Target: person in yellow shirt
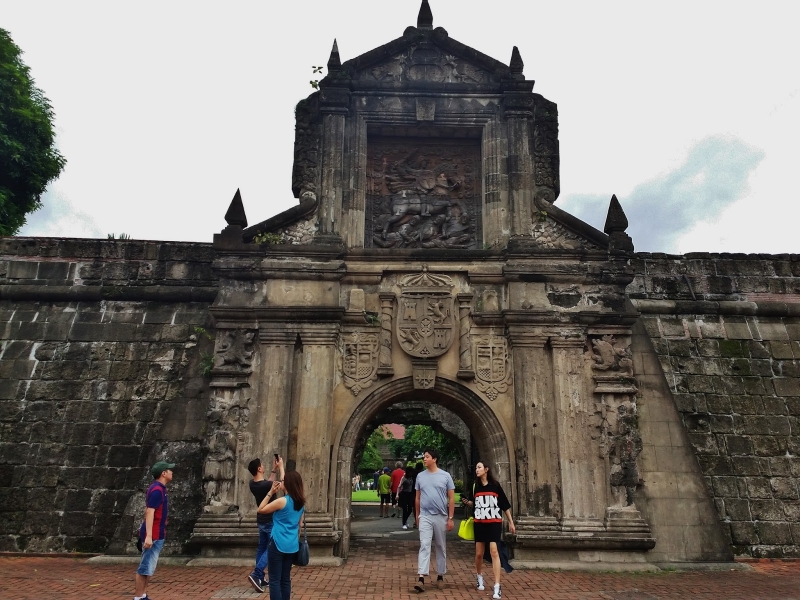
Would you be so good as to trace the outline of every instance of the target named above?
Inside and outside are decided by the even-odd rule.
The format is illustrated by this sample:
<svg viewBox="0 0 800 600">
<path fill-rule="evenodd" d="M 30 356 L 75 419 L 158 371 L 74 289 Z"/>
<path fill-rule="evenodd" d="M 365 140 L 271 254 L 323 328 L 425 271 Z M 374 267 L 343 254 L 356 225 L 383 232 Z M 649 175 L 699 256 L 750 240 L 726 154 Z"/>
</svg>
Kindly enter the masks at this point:
<svg viewBox="0 0 800 600">
<path fill-rule="evenodd" d="M 378 491 L 380 498 L 380 516 L 383 518 L 388 518 L 388 512 L 391 505 L 391 484 L 390 467 L 384 467 L 383 471 L 378 480 Z"/>
</svg>

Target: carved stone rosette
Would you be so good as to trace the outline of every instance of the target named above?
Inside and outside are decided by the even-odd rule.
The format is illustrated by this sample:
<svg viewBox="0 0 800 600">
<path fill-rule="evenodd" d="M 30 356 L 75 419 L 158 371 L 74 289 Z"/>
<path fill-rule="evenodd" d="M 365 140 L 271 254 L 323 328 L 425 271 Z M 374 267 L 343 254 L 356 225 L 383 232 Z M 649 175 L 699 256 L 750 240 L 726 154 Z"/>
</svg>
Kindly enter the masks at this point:
<svg viewBox="0 0 800 600">
<path fill-rule="evenodd" d="M 475 369 L 476 385 L 479 391 L 485 394 L 490 400 L 494 401 L 500 393 L 505 393 L 511 381 L 511 371 L 509 367 L 509 356 L 506 338 L 500 336 L 486 335 L 478 338 L 475 343 Z"/>
<path fill-rule="evenodd" d="M 343 336 L 341 341 L 342 369 L 344 384 L 357 397 L 363 389 L 370 387 L 377 376 L 378 365 L 379 337 L 377 333 L 352 332 Z"/>
</svg>

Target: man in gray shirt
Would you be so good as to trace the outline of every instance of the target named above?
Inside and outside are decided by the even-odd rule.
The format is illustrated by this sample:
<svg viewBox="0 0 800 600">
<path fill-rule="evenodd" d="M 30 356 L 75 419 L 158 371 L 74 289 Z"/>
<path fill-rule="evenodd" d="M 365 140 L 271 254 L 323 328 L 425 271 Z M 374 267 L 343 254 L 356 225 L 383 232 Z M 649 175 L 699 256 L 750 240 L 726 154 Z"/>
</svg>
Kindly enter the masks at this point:
<svg viewBox="0 0 800 600">
<path fill-rule="evenodd" d="M 437 466 L 439 456 L 438 451 L 428 447 L 423 453 L 423 463 L 426 469 L 418 474 L 415 485 L 416 492 L 415 509 L 420 538 L 420 548 L 418 558 L 418 581 L 414 586 L 415 592 L 424 592 L 424 577 L 429 574 L 431 547 L 431 540 L 435 542 L 437 578 L 436 583 L 437 587 L 443 586 L 443 576 L 446 572 L 446 532 L 453 530 L 454 502 L 454 483 L 450 474 Z"/>
</svg>

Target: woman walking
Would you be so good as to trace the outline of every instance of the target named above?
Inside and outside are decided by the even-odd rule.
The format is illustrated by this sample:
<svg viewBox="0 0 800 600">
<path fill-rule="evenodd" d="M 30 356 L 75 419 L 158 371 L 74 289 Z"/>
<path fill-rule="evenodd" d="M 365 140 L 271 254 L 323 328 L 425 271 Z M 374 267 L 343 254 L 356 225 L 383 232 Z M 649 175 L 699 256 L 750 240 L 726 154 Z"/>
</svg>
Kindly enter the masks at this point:
<svg viewBox="0 0 800 600">
<path fill-rule="evenodd" d="M 476 571 L 477 589 L 482 592 L 485 588 L 482 570 L 486 544 L 489 544 L 494 578 L 493 600 L 499 600 L 501 596 L 501 587 L 500 583 L 501 565 L 497 544 L 501 543 L 503 514 L 507 517 L 509 524 L 509 529 L 513 535 L 517 531 L 510 510 L 511 506 L 502 488 L 493 475 L 490 469 L 482 460 L 476 463 L 476 479 L 473 498 L 463 500 L 466 504 L 474 508 L 475 565 Z"/>
<path fill-rule="evenodd" d="M 415 498 L 414 485 L 415 473 L 413 467 L 407 466 L 403 477 L 398 487 L 399 497 L 399 503 L 402 510 L 402 530 L 408 530 L 407 520 L 414 510 L 414 502 Z"/>
<path fill-rule="evenodd" d="M 273 522 L 272 537 L 268 549 L 269 595 L 271 600 L 289 600 L 291 593 L 291 581 L 290 576 L 293 558 L 299 549 L 299 533 L 303 520 L 305 500 L 302 478 L 297 471 L 290 471 L 285 473 L 283 482 L 275 481 L 267 495 L 258 508 L 260 514 L 273 514 Z M 271 498 L 282 489 L 286 495 L 271 502 Z"/>
</svg>

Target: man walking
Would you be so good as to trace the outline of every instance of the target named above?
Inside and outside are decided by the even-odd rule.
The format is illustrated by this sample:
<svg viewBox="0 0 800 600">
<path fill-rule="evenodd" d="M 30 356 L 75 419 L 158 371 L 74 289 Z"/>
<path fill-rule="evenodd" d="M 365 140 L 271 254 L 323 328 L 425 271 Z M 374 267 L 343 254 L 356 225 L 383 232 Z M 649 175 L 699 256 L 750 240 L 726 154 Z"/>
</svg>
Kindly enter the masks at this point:
<svg viewBox="0 0 800 600">
<path fill-rule="evenodd" d="M 454 483 L 450 474 L 437 466 L 439 455 L 437 450 L 428 447 L 423 454 L 423 464 L 426 469 L 418 474 L 415 484 L 416 493 L 415 510 L 420 536 L 420 548 L 418 558 L 418 581 L 414 586 L 414 590 L 420 593 L 425 591 L 424 577 L 429 574 L 431 547 L 432 539 L 435 545 L 437 577 L 436 583 L 437 587 L 443 586 L 443 576 L 446 572 L 446 532 L 452 530 L 454 526 L 453 520 L 455 507 L 454 502 Z"/>
<path fill-rule="evenodd" d="M 271 540 L 273 521 L 273 514 L 265 514 L 257 513 L 256 517 L 259 534 L 259 538 L 256 555 L 256 564 L 252 573 L 248 576 L 248 580 L 253 588 L 259 593 L 263 593 L 269 584 L 265 579 L 264 569 L 268 563 L 268 546 Z M 249 485 L 258 508 L 271 489 L 277 473 L 278 480 L 283 481 L 284 475 L 283 459 L 276 453 L 269 479 L 264 478 L 265 468 L 260 458 L 253 459 L 248 465 L 248 470 L 254 476 Z M 274 494 L 271 498 L 270 502 L 277 499 L 278 495 Z"/>
<path fill-rule="evenodd" d="M 159 556 L 164 544 L 168 514 L 168 498 L 166 485 L 172 481 L 175 464 L 159 460 L 151 469 L 151 473 L 155 481 L 150 485 L 146 493 L 146 505 L 144 521 L 140 528 L 139 537 L 142 542 L 143 551 L 139 567 L 136 571 L 134 600 L 143 600 L 147 598 L 146 589 L 150 577 L 154 574 Z"/>
<path fill-rule="evenodd" d="M 380 518 L 387 518 L 389 507 L 391 503 L 391 476 L 389 475 L 390 467 L 384 467 L 383 474 L 378 477 L 378 492 L 380 499 Z"/>
</svg>

